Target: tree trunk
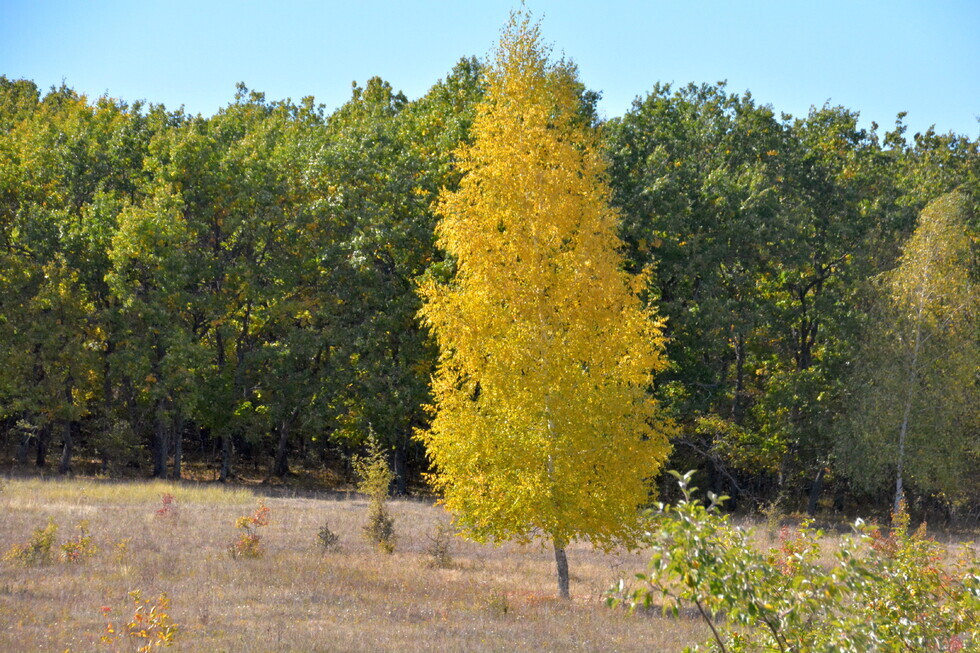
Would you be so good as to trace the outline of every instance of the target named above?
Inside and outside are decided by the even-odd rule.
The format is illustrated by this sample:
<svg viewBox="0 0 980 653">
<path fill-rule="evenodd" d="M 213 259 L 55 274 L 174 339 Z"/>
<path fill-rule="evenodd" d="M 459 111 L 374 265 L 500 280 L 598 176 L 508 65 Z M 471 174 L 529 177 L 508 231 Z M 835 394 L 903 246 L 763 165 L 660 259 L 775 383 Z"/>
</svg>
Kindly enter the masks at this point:
<svg viewBox="0 0 980 653">
<path fill-rule="evenodd" d="M 73 452 L 73 433 L 76 422 L 71 419 L 67 419 L 64 425 L 63 434 L 63 448 L 58 471 L 60 475 L 69 474 L 71 467 L 71 459 Z M 66 405 L 73 406 L 73 379 L 70 374 L 66 380 L 64 389 Z"/>
<path fill-rule="evenodd" d="M 810 517 L 815 516 L 820 495 L 823 489 L 826 467 L 821 466 L 810 489 L 809 495 L 807 512 Z"/>
<path fill-rule="evenodd" d="M 904 495 L 903 478 L 905 453 L 911 410 L 914 399 L 917 382 L 918 362 L 922 338 L 922 332 L 923 310 L 921 305 L 918 311 L 913 346 L 907 379 L 906 394 L 899 434 L 899 445 L 896 476 L 896 489 L 893 507 L 894 514 L 899 514 Z"/>
<path fill-rule="evenodd" d="M 16 460 L 19 465 L 26 465 L 28 458 L 28 451 L 32 438 L 34 438 L 30 431 L 25 430 L 22 434 L 20 443 L 19 443 L 16 455 Z"/>
<path fill-rule="evenodd" d="M 103 371 L 102 384 L 103 398 L 103 414 L 106 418 L 102 425 L 102 429 L 109 428 L 114 422 L 114 411 L 111 361 L 115 351 L 115 345 L 110 336 L 106 338 L 103 360 Z M 108 447 L 101 447 L 99 452 L 101 460 L 100 470 L 103 475 L 108 474 L 110 457 L 114 452 L 107 451 Z"/>
<path fill-rule="evenodd" d="M 40 430 L 37 435 L 36 467 L 44 467 L 46 464 L 46 458 L 48 443 L 50 436 L 50 424 L 45 424 Z"/>
<path fill-rule="evenodd" d="M 162 401 L 159 401 L 155 412 L 154 427 L 153 468 L 153 478 L 166 478 L 167 472 L 167 462 L 169 447 L 169 441 L 166 422 L 163 408 Z"/>
<path fill-rule="evenodd" d="M 393 454 L 394 490 L 395 496 L 405 496 L 407 493 L 407 453 L 404 443 L 399 442 L 394 446 Z"/>
<path fill-rule="evenodd" d="M 71 421 L 65 422 L 63 433 L 63 448 L 58 471 L 62 475 L 68 474 L 71 470 L 71 458 L 73 454 L 73 449 L 74 435 L 80 428 L 79 422 Z"/>
<path fill-rule="evenodd" d="M 557 540 L 553 540 L 557 574 L 559 596 L 563 599 L 570 599 L 569 584 L 569 576 L 567 556 L 564 545 L 560 544 Z"/>
<path fill-rule="evenodd" d="M 731 418 L 737 424 L 742 424 L 743 408 L 741 404 L 741 399 L 744 392 L 744 337 L 739 332 L 734 339 L 734 345 L 736 361 L 736 366 L 735 385 L 731 409 Z"/>
<path fill-rule="evenodd" d="M 182 444 L 184 428 L 184 423 L 183 416 L 175 416 L 174 439 L 174 455 L 171 479 L 180 480 L 182 475 Z"/>
<path fill-rule="evenodd" d="M 279 435 L 273 467 L 273 475 L 279 478 L 283 478 L 289 474 L 289 469 L 287 455 L 288 447 L 287 449 L 289 430 L 289 419 L 283 418 L 278 426 Z"/>
<path fill-rule="evenodd" d="M 902 451 L 899 458 L 897 470 L 895 497 L 893 503 L 893 514 L 897 515 L 901 513 L 901 503 L 904 497 L 903 478 L 903 457 L 904 451 Z M 904 436 L 901 444 L 904 445 Z M 901 449 L 905 449 L 903 445 Z"/>
<path fill-rule="evenodd" d="M 225 482 L 229 480 L 231 475 L 231 462 L 232 448 L 231 435 L 226 433 L 221 436 L 222 445 L 221 458 L 221 464 L 219 478 L 220 482 Z"/>
</svg>

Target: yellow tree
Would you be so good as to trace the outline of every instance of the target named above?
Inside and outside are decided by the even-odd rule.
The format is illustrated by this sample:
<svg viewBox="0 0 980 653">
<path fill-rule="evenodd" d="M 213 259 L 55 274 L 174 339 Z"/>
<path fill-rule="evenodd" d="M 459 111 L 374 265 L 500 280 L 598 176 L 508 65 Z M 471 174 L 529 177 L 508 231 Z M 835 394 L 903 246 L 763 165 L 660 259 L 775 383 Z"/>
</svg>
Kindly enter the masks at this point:
<svg viewBox="0 0 980 653">
<path fill-rule="evenodd" d="M 597 137 L 581 110 L 581 89 L 574 66 L 564 61 L 550 62 L 536 23 L 517 13 L 503 32 L 493 65 L 486 71 L 487 95 L 476 111 L 471 145 L 456 152 L 462 180 L 458 190 L 443 192 L 439 204 L 438 244 L 455 262 L 455 278 L 444 283 L 431 279 L 422 284 L 423 317 L 436 336 L 441 355 L 433 381 L 434 419 L 422 436 L 435 469 L 431 480 L 464 533 L 479 541 L 544 539 L 554 545 L 560 595 L 569 597 L 566 545 L 583 538 L 604 549 L 636 537 L 639 506 L 649 499 L 650 482 L 668 454 L 670 425 L 648 393 L 653 373 L 665 367 L 661 324 L 636 296 L 646 279 L 626 274 L 618 248 L 617 213 L 609 207 L 606 164 L 597 146 Z"/>
</svg>

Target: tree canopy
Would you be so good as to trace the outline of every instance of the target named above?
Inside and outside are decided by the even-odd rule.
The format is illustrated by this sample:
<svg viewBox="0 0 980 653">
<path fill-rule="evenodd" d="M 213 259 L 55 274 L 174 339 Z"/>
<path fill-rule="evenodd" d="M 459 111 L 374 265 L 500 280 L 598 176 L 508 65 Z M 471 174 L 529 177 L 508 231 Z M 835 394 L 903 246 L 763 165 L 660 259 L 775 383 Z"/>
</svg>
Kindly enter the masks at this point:
<svg viewBox="0 0 980 653">
<path fill-rule="evenodd" d="M 241 472 L 274 480 L 303 472 L 334 483 L 350 479 L 350 460 L 373 431 L 390 459 L 399 491 L 421 490 L 431 451 L 411 434 L 430 425 L 438 340 L 419 322 L 420 287 L 457 291 L 469 279 L 475 325 L 456 315 L 462 338 L 476 328 L 510 355 L 480 362 L 475 339 L 466 364 L 534 378 L 534 386 L 473 385 L 474 401 L 525 401 L 531 390 L 593 402 L 597 391 L 584 380 L 617 356 L 636 321 L 602 322 L 635 292 L 660 321 L 629 360 L 653 375 L 652 397 L 677 426 L 667 467 L 698 470 L 707 486 L 742 508 L 779 501 L 792 510 L 847 510 L 892 504 L 898 459 L 910 508 L 949 517 L 973 510 L 978 496 L 975 407 L 976 376 L 968 373 L 980 336 L 957 317 L 957 332 L 929 325 L 901 457 L 899 431 L 885 426 L 908 377 L 898 369 L 906 327 L 890 285 L 913 273 L 928 251 L 959 266 L 967 287 L 976 289 L 980 194 L 980 143 L 968 134 L 908 133 L 901 113 L 893 127 L 862 126 L 853 108 L 825 105 L 796 118 L 723 84 L 652 85 L 624 115 L 605 119 L 596 112 L 597 92 L 582 85 L 568 61 L 549 62 L 542 47 L 523 77 L 500 60 L 462 59 L 421 98 L 405 98 L 394 81 L 372 78 L 353 86 L 349 101 L 332 112 L 309 98 L 276 101 L 241 84 L 225 108 L 211 116 L 195 116 L 150 103 L 83 97 L 64 84 L 44 91 L 31 81 L 0 78 L 0 443 L 0 460 L 86 473 L 233 478 Z M 937 212 L 957 216 L 970 257 L 946 254 L 947 243 L 923 231 Z M 544 315 L 547 337 L 535 336 L 527 317 L 543 306 L 562 307 Z M 519 352 L 541 355 L 556 349 L 548 368 L 520 364 Z M 474 216 L 447 230 L 450 215 L 469 212 L 494 228 L 482 236 Z M 551 373 L 577 359 L 580 376 Z M 599 264 L 648 280 L 627 283 Z M 482 169 L 480 184 L 460 180 Z M 584 228 L 593 213 L 601 229 Z M 599 422 L 577 424 L 583 434 Z"/>
</svg>

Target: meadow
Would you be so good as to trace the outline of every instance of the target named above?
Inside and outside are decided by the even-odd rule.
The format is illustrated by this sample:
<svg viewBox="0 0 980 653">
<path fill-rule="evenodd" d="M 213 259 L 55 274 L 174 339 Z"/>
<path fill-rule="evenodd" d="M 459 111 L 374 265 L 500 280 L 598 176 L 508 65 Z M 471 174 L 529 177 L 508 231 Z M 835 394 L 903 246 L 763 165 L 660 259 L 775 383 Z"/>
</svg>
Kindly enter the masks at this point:
<svg viewBox="0 0 980 653">
<path fill-rule="evenodd" d="M 51 521 L 58 526 L 50 561 L 39 565 L 8 558 L 0 563 L 0 651 L 132 651 L 154 640 L 132 636 L 126 624 L 134 620 L 135 606 L 129 592 L 141 591 L 143 628 L 152 638 L 154 625 L 169 621 L 177 626 L 172 651 L 675 651 L 708 638 L 708 630 L 691 616 L 632 615 L 605 606 L 603 594 L 616 580 L 646 565 L 644 553 L 596 553 L 583 543 L 570 547 L 572 601 L 556 599 L 552 551 L 532 545 L 482 545 L 451 537 L 439 558 L 438 532 L 449 520 L 444 510 L 430 501 L 395 500 L 390 503 L 398 541 L 391 556 L 378 552 L 362 537 L 368 502 L 357 494 L 323 493 L 304 496 L 262 496 L 261 491 L 213 484 L 17 479 L 4 481 L 0 499 L 0 553 L 24 544 Z M 269 525 L 256 528 L 264 554 L 257 558 L 233 557 L 229 551 L 241 533 L 235 520 L 254 513 L 261 500 L 269 509 Z M 87 521 L 89 543 L 76 562 L 66 562 L 60 544 L 78 539 L 81 522 Z M 317 536 L 325 524 L 338 539 L 335 548 L 322 547 Z M 170 607 L 158 602 L 164 592 Z"/>
</svg>

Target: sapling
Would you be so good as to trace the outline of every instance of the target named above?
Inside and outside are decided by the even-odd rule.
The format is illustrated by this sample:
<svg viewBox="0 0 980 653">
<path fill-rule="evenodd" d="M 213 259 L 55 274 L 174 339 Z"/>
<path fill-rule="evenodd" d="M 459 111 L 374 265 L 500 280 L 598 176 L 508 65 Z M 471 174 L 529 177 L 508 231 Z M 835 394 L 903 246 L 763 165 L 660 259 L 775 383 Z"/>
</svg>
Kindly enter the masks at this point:
<svg viewBox="0 0 980 653">
<path fill-rule="evenodd" d="M 368 439 L 366 456 L 354 456 L 353 465 L 355 472 L 359 478 L 358 490 L 368 496 L 369 504 L 368 522 L 364 527 L 365 537 L 381 551 L 389 554 L 394 551 L 396 540 L 394 521 L 388 510 L 387 502 L 390 486 L 394 478 L 383 451 L 373 432 Z"/>
</svg>

